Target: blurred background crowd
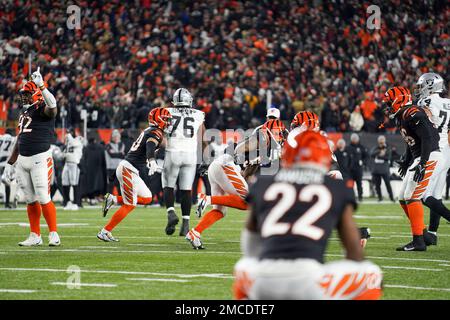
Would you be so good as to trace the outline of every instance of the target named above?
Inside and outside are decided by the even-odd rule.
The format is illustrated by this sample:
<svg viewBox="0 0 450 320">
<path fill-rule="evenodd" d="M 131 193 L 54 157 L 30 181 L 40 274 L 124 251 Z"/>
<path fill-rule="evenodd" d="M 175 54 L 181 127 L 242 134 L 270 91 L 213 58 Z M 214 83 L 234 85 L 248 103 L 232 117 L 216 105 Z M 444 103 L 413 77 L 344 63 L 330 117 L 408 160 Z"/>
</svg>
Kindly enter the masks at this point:
<svg viewBox="0 0 450 320">
<path fill-rule="evenodd" d="M 74 1 L 81 9 L 81 29 L 67 29 L 67 3 L 49 0 L 33 1 L 9 0 L 0 3 L 0 118 L 4 126 L 12 126 L 20 110 L 15 98 L 17 91 L 29 73 L 28 56 L 32 57 L 33 67 L 39 65 L 59 103 L 58 125 L 75 128 L 81 126 L 81 110 L 88 110 L 88 128 L 138 128 L 144 126 L 150 108 L 168 104 L 174 87 L 186 87 L 194 93 L 196 106 L 207 113 L 206 126 L 222 129 L 247 128 L 260 124 L 265 118 L 269 90 L 271 94 L 270 104 L 281 110 L 281 119 L 289 121 L 299 110 L 310 109 L 321 115 L 322 129 L 330 132 L 389 131 L 393 128 L 378 129 L 384 117 L 379 107 L 380 95 L 393 84 L 411 87 L 421 73 L 431 70 L 448 79 L 449 67 L 449 6 L 446 0 L 415 0 L 370 1 L 381 8 L 381 29 L 367 29 L 367 3 L 359 1 L 282 1 L 272 0 L 250 1 L 154 1 L 150 0 L 122 1 Z"/>
</svg>

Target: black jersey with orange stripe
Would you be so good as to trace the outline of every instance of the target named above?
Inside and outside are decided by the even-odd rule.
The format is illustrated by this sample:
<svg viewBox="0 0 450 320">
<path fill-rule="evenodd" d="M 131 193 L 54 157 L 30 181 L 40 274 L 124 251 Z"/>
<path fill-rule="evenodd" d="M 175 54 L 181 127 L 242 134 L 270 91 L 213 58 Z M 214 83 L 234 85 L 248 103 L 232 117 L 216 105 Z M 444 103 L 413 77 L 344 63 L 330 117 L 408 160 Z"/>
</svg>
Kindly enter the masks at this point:
<svg viewBox="0 0 450 320">
<path fill-rule="evenodd" d="M 431 152 L 439 150 L 439 135 L 438 131 L 434 126 L 423 109 L 415 106 L 411 106 L 400 111 L 396 116 L 396 123 L 402 136 L 411 152 L 413 159 L 421 156 L 421 162 L 425 163 L 428 159 Z"/>
<path fill-rule="evenodd" d="M 125 158 L 127 161 L 137 168 L 142 167 L 146 165 L 147 157 L 147 142 L 153 138 L 156 142 L 156 148 L 159 146 L 163 139 L 163 134 L 162 130 L 155 126 L 150 126 L 144 130 L 134 142 L 128 153 Z"/>
</svg>

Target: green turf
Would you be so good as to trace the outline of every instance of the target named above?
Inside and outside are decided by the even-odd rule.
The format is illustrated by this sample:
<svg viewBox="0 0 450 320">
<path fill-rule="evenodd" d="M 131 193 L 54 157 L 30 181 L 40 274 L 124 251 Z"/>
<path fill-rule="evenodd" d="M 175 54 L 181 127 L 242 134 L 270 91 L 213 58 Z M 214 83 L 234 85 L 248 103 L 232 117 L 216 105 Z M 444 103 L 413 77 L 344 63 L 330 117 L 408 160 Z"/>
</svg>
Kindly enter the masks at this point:
<svg viewBox="0 0 450 320">
<path fill-rule="evenodd" d="M 219 222 L 211 229 L 204 232 L 204 243 L 207 249 L 202 251 L 194 251 L 184 239 L 176 234 L 169 237 L 164 234 L 165 220 L 164 210 L 157 208 L 139 208 L 129 215 L 114 231 L 114 235 L 121 239 L 120 243 L 105 243 L 96 239 L 96 234 L 107 220 L 101 217 L 100 209 L 86 209 L 76 212 L 58 211 L 59 224 L 69 223 L 78 225 L 72 226 L 61 225 L 59 230 L 63 245 L 58 248 L 50 248 L 45 245 L 38 248 L 21 248 L 16 244 L 26 238 L 29 229 L 12 223 L 27 223 L 26 211 L 0 211 L 0 299 L 231 299 L 232 267 L 240 257 L 239 248 L 240 231 L 245 214 L 236 210 L 230 210 L 226 218 Z M 438 246 L 429 247 L 428 252 L 395 252 L 395 247 L 406 243 L 410 239 L 408 223 L 398 206 L 393 204 L 366 204 L 360 206 L 356 217 L 358 225 L 371 227 L 373 236 L 366 247 L 366 255 L 383 268 L 385 289 L 384 299 L 450 299 L 450 225 L 442 221 Z M 81 284 L 113 284 L 117 287 L 83 287 L 72 290 L 65 285 L 54 285 L 55 282 L 66 283 L 71 274 L 65 271 L 71 266 L 78 266 L 81 270 Z M 342 251 L 334 235 L 328 249 L 327 261 L 340 258 Z M 3 292 L 8 289 L 36 290 L 31 293 L 21 293 Z M 418 287 L 423 289 L 398 288 L 394 286 Z M 133 280 L 143 278 L 158 279 L 153 281 Z M 43 228 L 44 239 L 47 244 L 47 230 Z M 192 216 L 191 225 L 195 225 L 198 219 Z M 428 270 L 403 269 L 405 268 L 420 268 Z M 43 272 L 36 269 L 48 269 Z"/>
</svg>

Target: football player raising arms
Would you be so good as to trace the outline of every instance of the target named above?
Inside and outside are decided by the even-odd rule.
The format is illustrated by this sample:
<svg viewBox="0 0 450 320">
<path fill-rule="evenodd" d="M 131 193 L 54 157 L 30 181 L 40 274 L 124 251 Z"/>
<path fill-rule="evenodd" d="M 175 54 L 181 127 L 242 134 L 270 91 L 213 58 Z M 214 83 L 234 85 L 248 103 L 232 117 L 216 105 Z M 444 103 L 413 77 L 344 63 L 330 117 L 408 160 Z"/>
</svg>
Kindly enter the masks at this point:
<svg viewBox="0 0 450 320">
<path fill-rule="evenodd" d="M 53 161 L 50 149 L 51 142 L 54 138 L 55 118 L 57 111 L 56 97 L 47 89 L 39 68 L 31 76 L 32 80 L 27 82 L 19 92 L 23 108 L 19 118 L 19 134 L 11 156 L 8 160 L 6 170 L 11 170 L 11 166 L 16 165 L 16 172 L 20 187 L 24 194 L 27 205 L 27 212 L 30 224 L 30 236 L 24 241 L 19 243 L 20 246 L 38 246 L 43 244 L 40 231 L 40 217 L 43 213 L 49 229 L 49 246 L 60 246 L 60 239 L 57 231 L 56 208 L 50 197 L 50 183 L 53 173 Z"/>
</svg>

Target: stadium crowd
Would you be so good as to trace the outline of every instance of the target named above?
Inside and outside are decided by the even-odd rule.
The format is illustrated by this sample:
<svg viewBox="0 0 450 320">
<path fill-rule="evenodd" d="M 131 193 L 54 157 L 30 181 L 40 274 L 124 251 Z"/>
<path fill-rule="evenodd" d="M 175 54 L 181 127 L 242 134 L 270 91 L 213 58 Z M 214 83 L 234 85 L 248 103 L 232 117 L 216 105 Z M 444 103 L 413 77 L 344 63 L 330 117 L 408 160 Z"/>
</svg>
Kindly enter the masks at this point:
<svg viewBox="0 0 450 320">
<path fill-rule="evenodd" d="M 149 109 L 167 104 L 174 87 L 187 87 L 194 93 L 197 106 L 207 113 L 206 126 L 220 129 L 254 127 L 265 119 L 268 89 L 272 94 L 271 104 L 281 110 L 281 120 L 289 120 L 299 110 L 310 109 L 321 115 L 321 125 L 327 131 L 360 131 L 377 132 L 384 116 L 379 110 L 380 95 L 393 84 L 411 87 L 420 73 L 432 70 L 448 78 L 448 50 L 449 46 L 448 23 L 450 12 L 445 0 L 373 2 L 381 8 L 381 29 L 367 29 L 367 3 L 356 1 L 212 1 L 78 1 L 81 12 L 81 29 L 67 29 L 67 5 L 49 0 L 36 1 L 6 1 L 0 7 L 0 119 L 9 127 L 18 119 L 19 107 L 15 97 L 23 79 L 29 74 L 28 58 L 31 53 L 33 66 L 41 66 L 62 110 L 58 116 L 57 127 L 65 117 L 65 127 L 80 128 L 82 108 L 88 111 L 88 128 L 138 128 L 144 126 Z"/>
</svg>

